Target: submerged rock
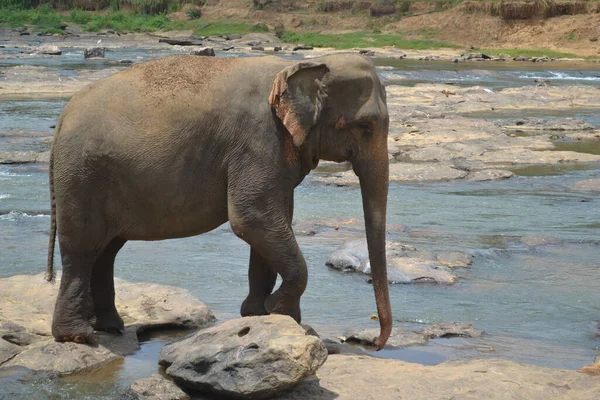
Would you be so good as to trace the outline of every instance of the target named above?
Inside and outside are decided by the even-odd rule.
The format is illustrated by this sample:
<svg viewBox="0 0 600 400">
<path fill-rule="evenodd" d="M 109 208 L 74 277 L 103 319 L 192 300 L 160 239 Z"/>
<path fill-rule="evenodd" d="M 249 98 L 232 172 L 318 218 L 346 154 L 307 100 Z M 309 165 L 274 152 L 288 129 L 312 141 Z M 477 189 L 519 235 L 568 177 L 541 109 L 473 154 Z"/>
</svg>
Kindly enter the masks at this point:
<svg viewBox="0 0 600 400">
<path fill-rule="evenodd" d="M 456 281 L 456 277 L 449 269 L 438 262 L 433 254 L 429 252 L 418 250 L 412 246 L 394 242 L 386 241 L 386 256 L 388 264 L 387 271 L 389 283 L 415 283 L 428 282 L 444 284 L 451 284 Z M 355 272 L 370 274 L 371 270 L 366 239 L 361 239 L 348 242 L 339 247 L 329 258 L 326 264 L 328 267 L 344 271 Z"/>
<path fill-rule="evenodd" d="M 146 400 L 187 400 L 191 398 L 173 382 L 158 374 L 153 374 L 151 377 L 135 381 L 132 385 L 128 393 L 127 399 Z"/>
<path fill-rule="evenodd" d="M 61 374 L 68 374 L 95 369 L 136 351 L 139 347 L 137 333 L 147 329 L 159 328 L 163 326 L 189 328 L 203 326 L 216 320 L 208 308 L 186 290 L 169 286 L 146 283 L 130 283 L 115 278 L 116 306 L 126 325 L 125 333 L 121 335 L 114 335 L 101 332 L 96 333 L 97 345 L 55 342 L 51 335 L 51 322 L 59 286 L 60 274 L 56 278 L 57 282 L 51 283 L 45 281 L 43 273 L 36 275 L 23 275 L 0 279 L 0 348 L 0 366 L 25 367 L 33 371 L 49 371 Z"/>
<path fill-rule="evenodd" d="M 444 252 L 438 254 L 436 258 L 439 263 L 450 268 L 466 268 L 472 264 L 473 260 L 473 256 L 462 252 Z"/>
<path fill-rule="evenodd" d="M 449 322 L 445 323 L 435 324 L 423 330 L 423 335 L 430 339 L 439 338 L 465 337 L 468 338 L 477 338 L 483 336 L 483 332 L 475 328 L 472 324 L 464 323 Z"/>
<path fill-rule="evenodd" d="M 600 178 L 595 179 L 591 179 L 583 180 L 577 182 L 569 187 L 570 190 L 582 192 L 600 192 Z"/>
<path fill-rule="evenodd" d="M 192 336 L 164 347 L 159 358 L 159 364 L 167 366 L 166 373 L 180 385 L 196 391 L 209 392 L 222 396 L 229 396 L 247 398 L 265 398 L 296 385 L 304 378 L 315 373 L 327 358 L 327 350 L 321 339 L 310 335 L 289 316 L 277 315 L 241 318 L 227 321 L 217 326 L 200 331 Z"/>
</svg>

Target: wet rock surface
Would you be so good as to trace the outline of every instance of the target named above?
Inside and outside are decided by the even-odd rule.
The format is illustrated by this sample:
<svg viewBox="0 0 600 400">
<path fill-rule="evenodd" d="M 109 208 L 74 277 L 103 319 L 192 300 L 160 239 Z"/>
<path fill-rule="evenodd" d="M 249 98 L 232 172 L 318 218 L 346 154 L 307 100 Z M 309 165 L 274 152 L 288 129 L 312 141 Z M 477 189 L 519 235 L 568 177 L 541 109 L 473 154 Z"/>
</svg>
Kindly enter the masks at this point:
<svg viewBox="0 0 600 400">
<path fill-rule="evenodd" d="M 361 398 L 414 400 L 426 398 L 431 400 L 462 399 L 533 399 L 537 400 L 594 399 L 600 391 L 600 381 L 595 377 L 591 377 L 574 371 L 562 370 L 520 364 L 514 362 L 494 359 L 484 360 L 446 362 L 435 366 L 427 366 L 395 360 L 388 360 L 365 356 L 331 355 L 323 366 L 318 370 L 315 378 L 307 380 L 290 392 L 277 398 L 286 400 L 307 399 L 323 400 L 328 399 L 357 399 Z M 360 371 L 360 379 L 357 379 L 357 371 Z"/>
<path fill-rule="evenodd" d="M 148 283 L 131 283 L 115 278 L 116 296 L 116 305 L 126 325 L 125 333 L 121 335 L 113 335 L 101 332 L 96 333 L 97 344 L 93 345 L 54 342 L 50 330 L 53 311 L 60 280 L 60 275 L 55 283 L 45 282 L 43 273 L 38 275 L 23 275 L 0 279 L 0 338 L 0 367 L 25 367 L 33 371 L 49 371 L 61 374 L 68 374 L 95 369 L 133 353 L 139 349 L 137 333 L 145 330 L 168 326 L 173 327 L 190 328 L 204 326 L 215 321 L 214 317 L 208 308 L 184 289 Z"/>
<path fill-rule="evenodd" d="M 453 284 L 457 279 L 451 270 L 438 261 L 433 253 L 427 251 L 419 250 L 412 246 L 394 242 L 386 241 L 386 256 L 388 264 L 387 273 L 389 283 L 428 283 Z M 369 275 L 371 270 L 366 240 L 362 239 L 344 243 L 331 255 L 326 264 L 330 268 L 348 272 L 358 272 Z M 447 263 L 451 263 L 450 257 L 445 257 L 449 259 Z M 459 258 L 455 254 L 454 259 Z"/>
<path fill-rule="evenodd" d="M 313 374 L 327 360 L 327 351 L 322 341 L 317 337 L 310 335 L 290 317 L 279 315 L 248 317 L 227 321 L 217 326 L 200 331 L 192 336 L 164 347 L 160 354 L 159 363 L 167 367 L 166 372 L 180 385 L 193 390 L 227 396 L 246 398 L 266 398 L 298 384 L 302 379 Z"/>
<path fill-rule="evenodd" d="M 459 337 L 466 338 L 480 338 L 485 333 L 475 328 L 472 324 L 464 323 L 448 322 L 413 329 L 404 327 L 397 326 L 392 329 L 392 333 L 386 345 L 389 347 L 406 347 L 426 344 L 430 339 Z M 373 345 L 374 340 L 379 334 L 379 329 L 366 329 L 338 338 L 343 342 Z"/>
<path fill-rule="evenodd" d="M 182 390 L 173 382 L 158 374 L 153 374 L 151 377 L 135 381 L 127 394 L 127 399 L 136 400 L 186 400 L 190 399 L 190 396 Z"/>
</svg>

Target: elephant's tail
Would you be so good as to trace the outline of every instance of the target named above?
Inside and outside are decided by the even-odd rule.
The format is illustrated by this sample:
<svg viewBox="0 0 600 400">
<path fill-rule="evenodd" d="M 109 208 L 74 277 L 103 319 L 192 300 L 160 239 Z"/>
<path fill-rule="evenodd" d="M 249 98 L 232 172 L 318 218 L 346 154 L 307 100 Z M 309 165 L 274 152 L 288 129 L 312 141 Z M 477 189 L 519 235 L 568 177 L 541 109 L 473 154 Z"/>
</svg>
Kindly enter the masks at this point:
<svg viewBox="0 0 600 400">
<path fill-rule="evenodd" d="M 54 186 L 53 173 L 54 165 L 53 161 L 54 157 L 54 152 L 52 148 L 49 163 L 49 184 L 51 208 L 51 222 L 49 236 L 48 252 L 46 273 L 45 274 L 45 280 L 49 282 L 53 281 L 55 277 L 54 270 L 54 263 L 55 241 L 57 229 L 56 218 L 56 203 L 54 191 Z M 55 137 L 58 132 L 60 124 L 57 124 L 57 127 L 55 131 Z"/>
</svg>

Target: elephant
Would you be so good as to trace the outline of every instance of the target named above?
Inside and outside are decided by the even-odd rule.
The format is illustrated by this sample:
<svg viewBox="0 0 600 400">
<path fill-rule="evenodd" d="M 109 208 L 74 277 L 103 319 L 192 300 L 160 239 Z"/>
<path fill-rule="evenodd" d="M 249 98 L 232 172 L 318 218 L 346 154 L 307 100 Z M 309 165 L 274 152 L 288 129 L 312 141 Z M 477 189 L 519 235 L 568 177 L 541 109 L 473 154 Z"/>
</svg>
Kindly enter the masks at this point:
<svg viewBox="0 0 600 400">
<path fill-rule="evenodd" d="M 71 98 L 57 121 L 51 150 L 49 170 L 51 217 L 46 280 L 53 280 L 54 249 L 57 235 L 63 270 L 52 323 L 54 340 L 95 343 L 95 331 L 122 333 L 125 326 L 114 305 L 114 258 L 127 241 L 138 240 L 150 241 L 194 236 L 210 231 L 229 221 L 233 233 L 250 245 L 249 292 L 241 307 L 241 316 L 286 314 L 301 322 L 300 299 L 307 285 L 307 266 L 292 229 L 295 188 L 321 160 L 349 161 L 359 178 L 380 332 L 373 344 L 382 349 L 391 333 L 392 320 L 386 271 L 385 241 L 388 182 L 388 160 L 387 145 L 389 121 L 385 89 L 369 59 L 356 54 L 336 54 L 298 62 L 272 56 L 249 58 L 205 57 L 190 55 L 175 55 L 140 63 L 87 86 Z M 283 280 L 274 291 L 277 275 Z"/>
</svg>

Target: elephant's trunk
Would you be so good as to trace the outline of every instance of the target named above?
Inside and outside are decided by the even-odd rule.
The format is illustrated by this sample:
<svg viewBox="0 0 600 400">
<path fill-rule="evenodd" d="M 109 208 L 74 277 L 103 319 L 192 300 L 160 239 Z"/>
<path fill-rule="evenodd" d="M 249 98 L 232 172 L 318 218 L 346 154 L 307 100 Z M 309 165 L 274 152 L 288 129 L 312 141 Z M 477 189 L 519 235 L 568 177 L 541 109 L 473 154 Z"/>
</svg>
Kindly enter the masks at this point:
<svg viewBox="0 0 600 400">
<path fill-rule="evenodd" d="M 387 152 L 386 150 L 381 160 L 366 162 L 355 170 L 360 180 L 366 229 L 366 233 L 371 270 L 372 281 L 380 325 L 380 335 L 375 341 L 375 345 L 382 350 L 390 335 L 392 328 L 392 317 L 388 286 L 386 252 L 385 248 L 386 236 L 386 217 L 389 171 Z"/>
</svg>

